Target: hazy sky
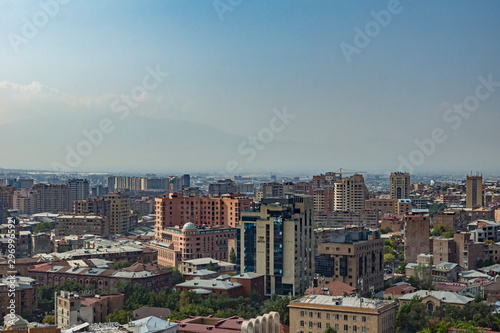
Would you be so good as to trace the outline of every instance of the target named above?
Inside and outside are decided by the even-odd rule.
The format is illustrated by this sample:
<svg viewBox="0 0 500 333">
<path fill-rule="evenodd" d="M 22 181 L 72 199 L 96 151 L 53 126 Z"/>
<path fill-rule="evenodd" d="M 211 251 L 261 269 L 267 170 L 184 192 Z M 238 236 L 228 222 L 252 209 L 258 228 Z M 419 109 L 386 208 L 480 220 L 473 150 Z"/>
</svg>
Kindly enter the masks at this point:
<svg viewBox="0 0 500 333">
<path fill-rule="evenodd" d="M 328 171 L 342 167 L 361 170 L 394 171 L 404 166 L 414 172 L 438 170 L 497 171 L 500 163 L 500 42 L 500 1 L 263 1 L 251 0 L 184 1 L 0 0 L 0 167 L 113 171 L 166 171 L 170 170 L 236 172 L 295 170 Z"/>
</svg>

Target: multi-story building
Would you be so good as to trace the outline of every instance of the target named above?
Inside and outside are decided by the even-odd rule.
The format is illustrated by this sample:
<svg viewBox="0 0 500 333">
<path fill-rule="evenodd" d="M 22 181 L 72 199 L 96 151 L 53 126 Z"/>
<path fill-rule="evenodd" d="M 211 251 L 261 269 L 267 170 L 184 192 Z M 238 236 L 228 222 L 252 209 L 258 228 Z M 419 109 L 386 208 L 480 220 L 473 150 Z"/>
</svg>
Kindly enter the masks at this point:
<svg viewBox="0 0 500 333">
<path fill-rule="evenodd" d="M 390 195 L 392 199 L 409 199 L 410 189 L 410 174 L 401 172 L 393 172 L 390 176 Z"/>
<path fill-rule="evenodd" d="M 482 206 L 482 175 L 471 176 L 467 175 L 466 184 L 466 208 L 473 208 L 478 206 Z"/>
<path fill-rule="evenodd" d="M 383 215 L 387 214 L 400 215 L 408 214 L 412 209 L 413 207 L 410 199 L 387 199 L 373 198 L 365 201 L 365 209 L 379 212 Z"/>
<path fill-rule="evenodd" d="M 415 263 L 418 255 L 422 253 L 427 254 L 430 252 L 430 243 L 429 239 L 430 233 L 430 223 L 428 215 L 417 215 L 417 214 L 404 215 L 404 255 L 406 263 Z"/>
<path fill-rule="evenodd" d="M 339 211 L 360 211 L 365 209 L 365 200 L 367 200 L 369 194 L 362 175 L 356 174 L 352 176 L 347 178 L 343 178 L 339 181 L 334 183 L 335 192 L 334 205 L 334 210 Z"/>
<path fill-rule="evenodd" d="M 471 221 L 473 221 L 481 219 L 490 220 L 494 220 L 495 218 L 495 210 L 492 208 L 481 207 L 479 208 L 473 209 L 470 211 L 470 215 Z"/>
<path fill-rule="evenodd" d="M 192 186 L 191 185 L 190 179 L 190 175 L 188 174 L 184 174 L 181 178 L 181 188 L 188 187 Z"/>
<path fill-rule="evenodd" d="M 62 215 L 55 218 L 55 236 L 83 235 L 90 234 L 100 236 L 105 236 L 109 235 L 109 227 L 108 218 L 99 216 L 91 215 Z"/>
<path fill-rule="evenodd" d="M 45 284 L 54 287 L 61 285 L 67 280 L 75 281 L 87 288 L 92 288 L 107 292 L 112 291 L 116 282 L 123 282 L 138 283 L 150 290 L 157 292 L 161 291 L 164 287 L 171 286 L 171 281 L 172 270 L 168 268 L 161 268 L 155 265 L 151 265 L 135 264 L 129 267 L 118 270 L 90 267 L 71 266 L 66 262 L 49 262 L 37 265 L 29 270 L 29 275 L 41 284 Z"/>
<path fill-rule="evenodd" d="M 76 179 L 71 179 L 67 181 L 67 183 L 70 189 L 71 193 L 71 202 L 75 201 L 76 200 L 83 200 L 88 198 L 90 194 L 90 190 L 89 181 L 88 179 L 78 179 L 74 178 Z"/>
<path fill-rule="evenodd" d="M 383 288 L 384 284 L 383 277 L 383 240 L 379 238 L 377 233 L 368 230 L 354 231 L 350 231 L 339 229 L 331 233 L 329 241 L 317 244 L 317 248 L 318 254 L 315 258 L 315 273 L 323 277 L 326 282 L 339 281 L 358 289 L 361 295 L 365 296 L 370 294 L 372 286 L 374 290 L 379 290 Z"/>
<path fill-rule="evenodd" d="M 450 230 L 463 231 L 467 230 L 468 219 L 468 215 L 466 211 L 462 209 L 447 209 L 442 212 L 435 213 L 433 216 L 433 225 L 435 229 L 438 226 L 443 225 L 447 226 Z"/>
<path fill-rule="evenodd" d="M 357 212 L 349 211 L 335 211 L 330 213 L 324 214 L 314 214 L 313 220 L 315 226 L 329 227 L 354 226 L 362 226 L 372 228 L 377 228 L 379 221 L 379 211 L 362 210 Z"/>
<path fill-rule="evenodd" d="M 197 226 L 222 226 L 235 227 L 239 221 L 241 211 L 250 207 L 252 199 L 247 197 L 242 197 L 237 194 L 225 195 L 216 198 L 204 197 L 186 197 L 181 193 L 172 193 L 167 196 L 155 199 L 155 215 L 156 219 L 155 232 L 155 239 L 161 241 L 164 227 L 181 226 L 188 222 L 192 222 Z"/>
<path fill-rule="evenodd" d="M 293 193 L 294 188 L 294 184 L 290 182 L 284 182 L 280 183 L 276 182 L 271 182 L 269 183 L 264 183 L 260 185 L 260 189 L 261 195 L 257 200 L 259 200 L 263 198 L 277 198 L 282 197 L 286 194 L 289 193 Z"/>
<path fill-rule="evenodd" d="M 229 179 L 224 179 L 226 180 L 218 180 L 217 182 L 209 184 L 209 195 L 212 196 L 220 196 L 224 194 L 230 194 L 237 193 L 237 186 L 235 182 L 233 180 Z"/>
<path fill-rule="evenodd" d="M 177 267 L 182 261 L 186 260 L 209 257 L 214 259 L 227 261 L 229 258 L 229 242 L 236 237 L 236 231 L 234 228 L 221 226 L 197 228 L 193 223 L 188 222 L 181 229 L 179 226 L 171 227 L 166 227 L 161 230 L 160 239 L 151 242 L 147 245 L 153 249 L 158 251 L 158 263 L 163 266 L 170 266 Z"/>
<path fill-rule="evenodd" d="M 14 193 L 16 189 L 15 187 L 11 186 L 0 186 L 0 209 L 6 209 L 4 210 L 12 209 L 14 206 Z"/>
<path fill-rule="evenodd" d="M 69 185 L 59 185 L 39 184 L 35 184 L 31 189 L 29 195 L 34 202 L 35 211 L 36 213 L 45 212 L 71 212 L 72 203 L 71 198 L 71 191 Z"/>
<path fill-rule="evenodd" d="M 131 229 L 130 206 L 130 200 L 129 195 L 121 193 L 111 193 L 109 194 L 98 197 L 89 198 L 85 200 L 76 200 L 74 203 L 74 214 L 82 216 L 93 215 L 100 216 L 108 219 L 109 227 L 109 234 L 123 234 L 127 232 Z"/>
<path fill-rule="evenodd" d="M 477 220 L 468 224 L 468 231 L 470 232 L 471 238 L 474 242 L 480 242 L 491 241 L 495 243 L 500 241 L 500 223 L 492 221 L 484 220 Z"/>
<path fill-rule="evenodd" d="M 140 213 L 144 215 L 146 215 L 150 214 L 154 212 L 154 199 L 147 197 L 142 197 L 141 199 L 137 199 L 133 200 L 132 204 L 132 208 Z"/>
<path fill-rule="evenodd" d="M 38 285 L 34 279 L 28 277 L 16 276 L 14 278 L 8 277 L 0 279 L 0 314 L 3 319 L 10 311 L 9 306 L 12 306 L 11 300 L 15 300 L 14 304 L 15 308 L 15 313 L 20 314 L 23 309 L 32 312 L 38 308 L 38 301 L 37 297 Z"/>
<path fill-rule="evenodd" d="M 291 301 L 289 305 L 290 332 L 297 332 L 302 333 L 306 332 L 317 333 L 322 333 L 330 326 L 338 332 L 355 333 L 396 333 L 396 319 L 397 305 L 394 301 L 352 297 L 335 297 L 324 295 L 307 295 L 299 299 Z"/>
<path fill-rule="evenodd" d="M 312 190 L 312 193 L 314 201 L 314 213 L 325 214 L 332 213 L 334 210 L 334 187 L 324 187 Z"/>
<path fill-rule="evenodd" d="M 311 283 L 313 278 L 314 258 L 313 253 L 314 245 L 312 221 L 313 207 L 313 197 L 305 195 L 294 195 L 283 198 L 275 198 L 263 199 L 259 205 L 250 210 L 242 212 L 241 219 L 237 229 L 237 269 L 240 273 L 251 272 L 265 275 L 265 294 L 270 295 L 274 293 L 282 295 L 301 295 Z"/>
<path fill-rule="evenodd" d="M 293 192 L 297 194 L 306 194 L 310 195 L 312 192 L 312 185 L 311 183 L 303 182 L 299 182 L 295 184 L 294 185 Z"/>
<path fill-rule="evenodd" d="M 313 176 L 312 185 L 312 189 L 320 188 L 324 186 L 333 186 L 335 182 L 339 181 L 341 179 L 341 175 L 339 173 L 333 172 L 325 172 L 327 173 Z"/>
<path fill-rule="evenodd" d="M 124 294 L 105 294 L 88 296 L 84 296 L 68 291 L 62 291 L 57 295 L 55 312 L 56 310 L 57 326 L 60 328 L 68 327 L 85 323 L 93 324 L 94 323 L 106 323 L 106 316 L 112 313 L 116 310 L 123 310 L 124 302 Z"/>
</svg>

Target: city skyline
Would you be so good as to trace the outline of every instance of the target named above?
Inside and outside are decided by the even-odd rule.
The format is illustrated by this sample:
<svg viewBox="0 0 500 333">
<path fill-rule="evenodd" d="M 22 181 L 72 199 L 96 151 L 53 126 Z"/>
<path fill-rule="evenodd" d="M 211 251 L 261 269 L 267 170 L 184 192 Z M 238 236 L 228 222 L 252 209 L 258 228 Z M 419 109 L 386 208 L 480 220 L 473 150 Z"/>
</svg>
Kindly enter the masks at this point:
<svg viewBox="0 0 500 333">
<path fill-rule="evenodd" d="M 46 0 L 39 3 L 24 1 L 6 1 L 0 4 L 2 38 L 0 60 L 5 65 L 0 78 L 0 139 L 5 143 L 0 150 L 2 168 L 51 170 L 55 171 L 150 172 L 177 170 L 238 174 L 257 172 L 306 172 L 311 174 L 332 169 L 332 165 L 375 172 L 409 171 L 413 174 L 432 172 L 494 172 L 500 158 L 494 154 L 498 145 L 500 67 L 497 61 L 500 49 L 495 42 L 500 26 L 496 17 L 500 4 L 490 0 L 478 3 L 445 1 L 430 4 L 407 1 L 344 3 L 290 1 L 286 3 L 240 1 L 195 3 L 177 2 L 114 2 Z"/>
</svg>

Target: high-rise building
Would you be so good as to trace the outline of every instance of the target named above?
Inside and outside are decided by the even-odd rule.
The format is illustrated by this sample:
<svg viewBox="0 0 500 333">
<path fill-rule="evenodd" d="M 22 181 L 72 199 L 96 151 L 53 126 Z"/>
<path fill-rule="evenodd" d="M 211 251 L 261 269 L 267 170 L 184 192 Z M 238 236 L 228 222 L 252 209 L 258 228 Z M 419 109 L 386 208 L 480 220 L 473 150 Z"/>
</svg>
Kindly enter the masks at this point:
<svg viewBox="0 0 500 333">
<path fill-rule="evenodd" d="M 335 192 L 334 196 L 334 210 L 339 211 L 359 211 L 365 209 L 365 200 L 367 200 L 369 195 L 367 188 L 364 182 L 364 176 L 357 174 L 347 178 L 344 178 L 334 183 Z"/>
<path fill-rule="evenodd" d="M 188 174 L 184 174 L 182 177 L 182 185 L 181 183 L 182 188 L 186 187 L 190 187 L 191 186 L 190 183 L 190 175 Z"/>
<path fill-rule="evenodd" d="M 109 227 L 109 234 L 122 234 L 127 232 L 131 229 L 130 206 L 130 199 L 129 195 L 121 193 L 111 193 L 109 194 L 98 197 L 89 198 L 85 200 L 76 200 L 74 203 L 74 213 L 77 215 L 97 215 L 108 219 Z"/>
<path fill-rule="evenodd" d="M 14 206 L 14 193 L 16 189 L 15 187 L 11 186 L 0 186 L 0 216 L 2 215 L 1 211 L 6 211 L 13 208 Z"/>
<path fill-rule="evenodd" d="M 383 274 L 384 274 L 383 259 L 383 240 L 379 238 L 376 232 L 365 230 L 356 230 L 350 231 L 342 229 L 334 229 L 328 232 L 330 230 L 321 230 L 321 234 L 330 234 L 329 241 L 317 244 L 317 248 L 318 254 L 315 258 L 315 273 L 321 275 L 328 282 L 335 281 L 339 281 L 358 289 L 361 296 L 369 296 L 371 287 L 375 290 L 383 289 L 384 285 Z"/>
<path fill-rule="evenodd" d="M 155 239 L 160 241 L 165 227 L 182 226 L 187 222 L 191 222 L 198 226 L 219 226 L 236 227 L 240 219 L 240 212 L 244 209 L 249 208 L 252 201 L 251 198 L 241 196 L 236 194 L 213 198 L 209 197 L 203 197 L 185 196 L 181 193 L 170 193 L 168 197 L 164 196 L 161 198 L 155 198 L 155 216 L 156 220 L 155 231 Z"/>
<path fill-rule="evenodd" d="M 76 200 L 81 200 L 86 199 L 88 198 L 90 193 L 89 180 L 87 179 L 78 179 L 74 178 L 76 179 L 71 179 L 67 181 L 68 186 L 70 187 L 71 193 L 71 198 L 72 202 Z"/>
<path fill-rule="evenodd" d="M 264 199 L 252 209 L 241 213 L 241 218 L 236 235 L 237 261 L 237 271 L 241 273 L 252 272 L 265 275 L 265 294 L 270 295 L 274 293 L 281 295 L 299 295 L 304 293 L 306 288 L 310 286 L 313 279 L 314 257 L 313 253 L 314 243 L 312 222 L 313 206 L 313 197 L 305 195 L 295 195 L 284 198 L 274 198 Z"/>
<path fill-rule="evenodd" d="M 46 212 L 71 212 L 72 205 L 71 196 L 71 191 L 69 186 L 65 184 L 63 185 L 53 185 L 45 184 L 39 183 L 41 184 L 35 184 L 31 189 L 29 195 L 34 201 L 35 213 Z"/>
<path fill-rule="evenodd" d="M 213 183 L 209 184 L 209 195 L 212 196 L 220 196 L 224 194 L 228 194 L 237 193 L 237 187 L 234 181 L 230 179 L 227 179 L 223 180 L 219 180 L 215 183 Z"/>
<path fill-rule="evenodd" d="M 409 199 L 410 190 L 410 174 L 401 172 L 393 172 L 390 176 L 390 195 L 392 199 Z"/>
<path fill-rule="evenodd" d="M 430 234 L 430 223 L 429 216 L 427 215 L 410 214 L 404 216 L 404 255 L 406 263 L 416 263 L 418 254 L 429 254 L 430 250 L 430 242 L 429 238 Z"/>
<path fill-rule="evenodd" d="M 473 208 L 478 206 L 482 206 L 482 175 L 478 175 L 474 176 L 470 175 L 471 176 L 467 175 L 466 184 L 466 208 Z"/>
</svg>

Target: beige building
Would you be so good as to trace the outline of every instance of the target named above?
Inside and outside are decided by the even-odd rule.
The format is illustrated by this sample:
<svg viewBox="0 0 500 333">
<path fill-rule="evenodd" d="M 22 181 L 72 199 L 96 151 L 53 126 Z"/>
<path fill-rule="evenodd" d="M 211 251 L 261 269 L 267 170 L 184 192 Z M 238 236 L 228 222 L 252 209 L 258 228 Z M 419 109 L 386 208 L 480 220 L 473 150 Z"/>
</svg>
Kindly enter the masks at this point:
<svg viewBox="0 0 500 333">
<path fill-rule="evenodd" d="M 313 197 L 306 195 L 294 195 L 283 198 L 275 198 L 263 199 L 258 207 L 254 207 L 253 211 L 246 210 L 242 212 L 241 219 L 236 231 L 237 247 L 237 271 L 241 273 L 252 272 L 265 275 L 265 295 L 270 295 L 274 293 L 281 295 L 301 295 L 311 284 L 313 277 L 314 259 L 313 255 L 314 245 L 312 221 L 313 205 Z"/>
<path fill-rule="evenodd" d="M 339 281 L 358 289 L 361 295 L 366 296 L 370 295 L 372 286 L 375 290 L 380 290 L 384 288 L 383 273 L 383 240 L 377 237 L 377 233 L 366 230 L 360 230 L 346 231 L 342 230 L 332 230 L 329 242 L 326 242 L 317 244 L 317 250 L 318 254 L 315 258 L 315 273 L 323 277 L 326 282 Z"/>
<path fill-rule="evenodd" d="M 410 189 L 410 174 L 401 172 L 393 172 L 390 176 L 390 195 L 392 199 L 409 199 Z"/>
<path fill-rule="evenodd" d="M 83 235 L 88 234 L 96 235 L 101 236 L 105 236 L 109 235 L 109 229 L 108 218 L 92 215 L 62 215 L 55 218 L 55 236 Z"/>
<path fill-rule="evenodd" d="M 396 321 L 397 303 L 392 301 L 353 297 L 335 297 L 323 295 L 309 295 L 290 302 L 289 306 L 290 312 L 290 332 L 297 333 L 323 333 L 327 327 L 332 326 L 337 332 L 356 333 L 394 333 L 396 330 Z"/>
<path fill-rule="evenodd" d="M 106 316 L 112 313 L 116 310 L 122 310 L 124 305 L 124 294 L 111 294 L 95 295 L 81 296 L 75 293 L 66 291 L 61 291 L 56 300 L 56 321 L 57 327 L 62 328 L 85 323 L 93 324 L 94 323 L 102 323 L 106 322 Z"/>
<path fill-rule="evenodd" d="M 130 211 L 130 199 L 127 194 L 117 193 L 111 193 L 102 196 L 90 198 L 85 200 L 76 200 L 74 203 L 74 211 L 75 215 L 94 215 L 101 216 L 108 219 L 109 227 L 109 234 L 123 234 L 130 230 L 131 226 Z"/>
<path fill-rule="evenodd" d="M 335 192 L 334 195 L 334 210 L 339 211 L 359 211 L 365 209 L 365 200 L 367 200 L 369 195 L 367 188 L 364 182 L 364 176 L 357 174 L 350 177 L 342 179 L 334 183 Z"/>
<path fill-rule="evenodd" d="M 482 206 L 482 175 L 472 176 L 467 175 L 466 184 L 466 208 L 473 208 L 478 206 Z"/>
</svg>

